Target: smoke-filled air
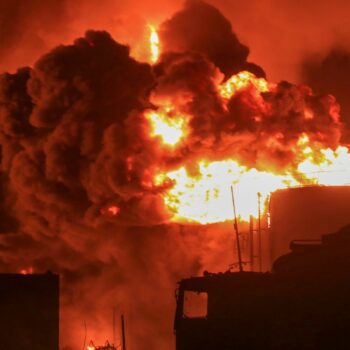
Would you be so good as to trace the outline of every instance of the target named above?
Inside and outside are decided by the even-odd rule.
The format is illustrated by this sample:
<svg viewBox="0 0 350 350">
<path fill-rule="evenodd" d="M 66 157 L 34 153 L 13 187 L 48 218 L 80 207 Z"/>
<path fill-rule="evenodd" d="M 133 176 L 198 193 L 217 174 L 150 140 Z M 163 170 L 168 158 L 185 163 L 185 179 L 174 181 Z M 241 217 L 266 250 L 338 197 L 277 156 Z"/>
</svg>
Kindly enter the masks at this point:
<svg viewBox="0 0 350 350">
<path fill-rule="evenodd" d="M 320 94 L 307 85 L 269 81 L 259 62 L 250 62 L 248 48 L 233 30 L 231 24 L 217 8 L 202 1 L 189 1 L 177 12 L 159 24 L 145 23 L 143 42 L 137 43 L 146 57 L 136 59 L 129 47 L 116 41 L 107 31 L 88 30 L 84 36 L 67 45 L 59 45 L 39 58 L 33 66 L 19 68 L 16 72 L 0 74 L 0 141 L 1 145 L 0 268 L 2 272 L 41 273 L 50 270 L 61 275 L 60 345 L 62 350 L 82 349 L 85 337 L 100 345 L 112 337 L 112 313 L 125 314 L 129 349 L 174 350 L 173 321 L 176 282 L 187 276 L 200 275 L 204 270 L 225 271 L 233 261 L 230 222 L 232 218 L 231 185 L 234 191 L 239 221 L 244 223 L 258 212 L 257 193 L 261 194 L 261 202 L 266 204 L 270 193 L 277 189 L 310 184 L 333 185 L 349 183 L 350 155 L 343 132 L 348 126 L 343 124 L 336 98 L 324 92 Z"/>
</svg>

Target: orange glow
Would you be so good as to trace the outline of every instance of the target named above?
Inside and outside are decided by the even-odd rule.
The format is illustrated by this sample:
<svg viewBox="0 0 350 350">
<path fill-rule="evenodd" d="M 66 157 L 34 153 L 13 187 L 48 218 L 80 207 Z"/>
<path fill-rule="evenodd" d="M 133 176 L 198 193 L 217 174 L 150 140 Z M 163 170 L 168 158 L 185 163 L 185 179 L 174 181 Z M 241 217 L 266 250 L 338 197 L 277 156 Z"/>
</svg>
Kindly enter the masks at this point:
<svg viewBox="0 0 350 350">
<path fill-rule="evenodd" d="M 109 216 L 112 217 L 118 215 L 119 211 L 120 213 L 120 208 L 118 206 L 114 205 L 110 205 L 105 207 L 104 207 L 100 209 L 100 213 L 103 215 Z"/>
<path fill-rule="evenodd" d="M 254 169 L 249 169 L 240 165 L 235 160 L 227 160 L 214 162 L 200 161 L 198 164 L 198 174 L 191 177 L 184 166 L 179 169 L 165 174 L 158 174 L 155 180 L 156 184 L 161 184 L 169 180 L 173 182 L 174 186 L 168 190 L 164 197 L 164 201 L 167 206 L 174 214 L 173 221 L 191 221 L 204 224 L 227 221 L 233 219 L 233 213 L 230 189 L 231 185 L 233 185 L 236 202 L 237 212 L 241 220 L 248 220 L 250 215 L 257 216 L 258 210 L 257 193 L 260 192 L 262 196 L 262 203 L 265 201 L 270 193 L 280 188 L 297 185 L 296 180 L 289 175 L 277 175 L 267 172 L 261 172 Z"/>
<path fill-rule="evenodd" d="M 119 213 L 120 209 L 116 206 L 110 206 L 108 209 L 108 213 L 113 216 L 117 215 Z"/>
<path fill-rule="evenodd" d="M 300 186 L 308 184 L 323 185 L 343 185 L 350 182 L 350 153 L 346 147 L 339 146 L 336 150 L 324 149 L 314 153 L 308 145 L 302 152 L 307 158 L 297 165 L 296 171 L 291 174 L 277 174 L 267 171 L 259 171 L 253 168 L 249 169 L 233 160 L 217 161 L 210 162 L 201 160 L 197 163 L 197 175 L 190 175 L 185 167 L 165 173 L 159 173 L 155 178 L 155 185 L 172 183 L 171 187 L 164 195 L 164 203 L 174 214 L 172 221 L 188 221 L 204 224 L 228 221 L 233 219 L 232 205 L 229 188 L 233 185 L 238 216 L 241 220 L 248 221 L 250 214 L 257 218 L 258 212 L 258 205 L 257 194 L 261 193 L 261 204 L 266 203 L 269 196 L 273 191 L 293 186 Z M 304 136 L 303 143 L 308 139 Z"/>
<path fill-rule="evenodd" d="M 321 149 L 317 158 L 310 148 L 307 154 L 307 159 L 302 162 L 298 165 L 298 172 L 305 174 L 305 178 L 315 184 L 330 185 L 339 185 L 350 184 L 350 156 L 348 148 L 340 145 L 336 150 L 326 149 Z"/>
<path fill-rule="evenodd" d="M 24 275 L 33 274 L 34 272 L 34 271 L 33 267 L 28 267 L 30 268 L 22 269 L 20 270 L 20 274 Z"/>
<path fill-rule="evenodd" d="M 261 204 L 263 209 L 272 191 L 293 186 L 314 185 L 342 185 L 350 182 L 350 156 L 348 148 L 340 146 L 336 150 L 322 148 L 319 143 L 310 141 L 310 136 L 303 132 L 293 147 L 295 154 L 294 163 L 287 167 L 279 173 L 273 172 L 266 165 L 261 169 L 249 168 L 239 163 L 233 158 L 217 161 L 209 161 L 200 156 L 192 161 L 190 169 L 185 165 L 166 171 L 160 170 L 154 177 L 154 185 L 163 188 L 167 188 L 163 194 L 163 201 L 168 210 L 173 213 L 172 221 L 179 222 L 191 222 L 203 224 L 222 222 L 232 220 L 233 214 L 230 187 L 234 188 L 237 212 L 241 220 L 247 221 L 250 215 L 257 217 L 258 213 L 258 201 L 257 194 L 261 193 Z M 190 116 L 169 115 L 169 111 L 176 109 L 167 102 L 166 106 L 159 106 L 158 111 L 147 111 L 146 118 L 151 122 L 151 137 L 159 136 L 164 144 L 175 146 L 181 141 L 186 142 L 187 131 L 186 123 Z M 217 88 L 222 99 L 223 107 L 237 91 L 249 89 L 260 104 L 263 111 L 269 110 L 260 93 L 271 91 L 276 86 L 261 78 L 257 78 L 250 72 L 244 71 L 233 76 L 222 84 L 218 83 Z M 275 143 L 279 145 L 278 138 L 283 139 L 284 135 L 276 132 L 276 139 L 271 137 L 270 148 Z M 306 120 L 314 117 L 312 111 L 305 108 L 304 114 Z"/>
<path fill-rule="evenodd" d="M 187 122 L 185 116 L 177 114 L 167 108 L 164 108 L 157 111 L 151 110 L 146 112 L 145 115 L 146 119 L 150 122 L 151 128 L 151 137 L 160 137 L 163 143 L 170 146 L 174 146 L 182 140 L 186 135 L 186 130 Z"/>
<path fill-rule="evenodd" d="M 91 340 L 89 344 L 90 345 L 88 345 L 86 350 L 96 350 L 96 348 L 92 340 Z"/>
<path fill-rule="evenodd" d="M 252 86 L 260 93 L 269 91 L 270 87 L 268 82 L 262 78 L 256 78 L 254 74 L 247 71 L 243 71 L 233 76 L 225 82 L 219 86 L 219 92 L 222 97 L 226 99 L 230 99 L 235 93 L 237 91 L 247 88 L 248 86 Z"/>
<path fill-rule="evenodd" d="M 153 64 L 157 62 L 159 58 L 160 54 L 160 42 L 159 37 L 157 31 L 154 26 L 150 25 L 149 24 L 150 35 L 149 39 L 150 43 L 151 59 L 151 61 Z"/>
<path fill-rule="evenodd" d="M 233 185 L 237 212 L 241 220 L 247 221 L 250 215 L 257 217 L 258 213 L 258 200 L 257 193 L 261 194 L 260 202 L 263 209 L 271 193 L 276 190 L 293 186 L 314 185 L 342 185 L 350 182 L 350 155 L 347 147 L 340 146 L 335 150 L 322 148 L 320 143 L 311 141 L 311 136 L 304 132 L 295 143 L 291 145 L 291 151 L 294 155 L 290 164 L 285 166 L 282 170 L 272 170 L 265 164 L 258 169 L 253 167 L 249 168 L 240 163 L 232 156 L 220 161 L 205 159 L 201 154 L 192 160 L 189 167 L 187 163 L 170 170 L 165 171 L 161 169 L 154 175 L 153 182 L 149 187 L 157 186 L 164 191 L 162 195 L 165 206 L 173 214 L 172 221 L 179 222 L 191 222 L 203 224 L 222 222 L 232 220 L 233 214 L 230 187 Z M 186 145 L 187 139 L 190 135 L 188 125 L 191 116 L 183 115 L 177 112 L 176 100 L 172 101 L 155 99 L 154 103 L 159 109 L 146 111 L 145 116 L 150 124 L 150 137 L 160 137 L 162 142 L 160 146 L 178 146 L 180 142 Z M 250 72 L 244 71 L 233 76 L 224 83 L 217 82 L 217 89 L 222 99 L 222 105 L 226 106 L 227 102 L 236 92 L 249 89 L 249 93 L 261 106 L 261 114 L 254 118 L 258 123 L 270 107 L 261 94 L 272 90 L 276 87 L 262 78 L 257 78 Z M 268 147 L 279 147 L 284 138 L 283 133 L 276 131 L 266 140 Z M 310 120 L 314 118 L 313 112 L 305 106 L 304 118 Z"/>
</svg>

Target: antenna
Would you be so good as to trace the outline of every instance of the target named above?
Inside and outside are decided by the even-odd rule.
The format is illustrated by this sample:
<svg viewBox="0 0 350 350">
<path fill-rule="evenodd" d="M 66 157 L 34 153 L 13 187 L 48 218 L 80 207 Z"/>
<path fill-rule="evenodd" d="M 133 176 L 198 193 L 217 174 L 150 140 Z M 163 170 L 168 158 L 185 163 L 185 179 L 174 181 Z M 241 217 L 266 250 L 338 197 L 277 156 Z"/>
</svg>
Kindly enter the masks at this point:
<svg viewBox="0 0 350 350">
<path fill-rule="evenodd" d="M 122 313 L 121 317 L 121 321 L 122 335 L 122 350 L 126 350 L 126 344 L 125 331 L 125 327 L 124 316 Z"/>
<path fill-rule="evenodd" d="M 241 272 L 243 272 L 243 267 L 241 253 L 240 242 L 239 238 L 238 225 L 236 211 L 234 196 L 233 186 L 231 184 L 231 192 L 233 208 L 234 218 L 234 227 L 236 235 L 237 249 L 238 258 L 239 270 Z"/>
<path fill-rule="evenodd" d="M 250 270 L 253 271 L 254 271 L 254 220 L 252 215 L 250 215 L 249 226 L 249 234 L 250 252 Z"/>
<path fill-rule="evenodd" d="M 85 333 L 83 346 L 83 350 L 87 349 L 86 348 L 87 331 L 87 327 L 85 319 L 84 321 L 84 325 Z"/>
<path fill-rule="evenodd" d="M 115 307 L 113 307 L 113 345 L 117 344 L 116 343 L 116 338 L 115 329 L 116 325 L 115 312 Z"/>
<path fill-rule="evenodd" d="M 262 196 L 260 192 L 257 193 L 258 201 L 258 240 L 259 258 L 259 271 L 262 272 L 262 245 L 261 226 L 261 196 Z"/>
</svg>

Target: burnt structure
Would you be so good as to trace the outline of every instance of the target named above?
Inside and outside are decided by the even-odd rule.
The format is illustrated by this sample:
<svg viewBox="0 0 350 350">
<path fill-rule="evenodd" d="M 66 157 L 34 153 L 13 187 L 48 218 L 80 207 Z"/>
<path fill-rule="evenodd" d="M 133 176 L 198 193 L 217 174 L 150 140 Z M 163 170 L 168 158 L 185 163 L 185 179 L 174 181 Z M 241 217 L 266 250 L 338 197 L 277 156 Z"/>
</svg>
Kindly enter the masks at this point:
<svg viewBox="0 0 350 350">
<path fill-rule="evenodd" d="M 179 283 L 175 321 L 176 343 L 176 350 L 197 350 L 262 349 L 271 350 L 342 349 L 349 348 L 350 342 L 348 331 L 350 323 L 350 225 L 333 234 L 323 235 L 320 241 L 296 241 L 291 243 L 291 252 L 278 258 L 273 265 L 273 271 L 268 273 L 246 272 L 229 272 L 217 274 L 205 273 L 203 277 L 184 279 Z M 194 308 L 186 305 L 191 300 Z"/>
<path fill-rule="evenodd" d="M 11 350 L 58 350 L 59 338 L 59 276 L 51 273 L 44 274 L 30 274 L 26 275 L 18 274 L 0 274 L 0 348 Z"/>
</svg>

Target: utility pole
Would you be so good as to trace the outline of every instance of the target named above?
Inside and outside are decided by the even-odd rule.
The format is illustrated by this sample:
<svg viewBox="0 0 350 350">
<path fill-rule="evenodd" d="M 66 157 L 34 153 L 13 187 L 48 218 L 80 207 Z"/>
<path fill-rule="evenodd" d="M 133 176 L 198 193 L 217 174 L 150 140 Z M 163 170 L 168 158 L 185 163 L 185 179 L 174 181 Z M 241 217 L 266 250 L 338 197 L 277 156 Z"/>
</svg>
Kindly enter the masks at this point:
<svg viewBox="0 0 350 350">
<path fill-rule="evenodd" d="M 242 272 L 243 272 L 243 267 L 241 254 L 240 239 L 239 240 L 238 224 L 236 210 L 234 197 L 233 186 L 231 186 L 231 192 L 233 208 L 234 218 L 234 227 L 236 235 L 237 249 L 238 261 L 239 267 L 239 271 Z"/>
<path fill-rule="evenodd" d="M 259 271 L 262 272 L 262 246 L 261 227 L 261 193 L 259 192 L 257 193 L 258 201 L 258 240 L 259 258 Z"/>
<path fill-rule="evenodd" d="M 116 341 L 116 320 L 115 316 L 116 312 L 116 308 L 114 306 L 113 309 L 113 344 L 115 347 Z"/>
<path fill-rule="evenodd" d="M 122 335 L 122 350 L 126 350 L 126 344 L 125 329 L 125 325 L 124 316 L 122 313 L 121 317 L 121 321 Z"/>
<path fill-rule="evenodd" d="M 249 234 L 250 252 L 250 263 L 251 271 L 254 271 L 254 219 L 252 215 L 250 215 L 249 228 Z"/>
</svg>

